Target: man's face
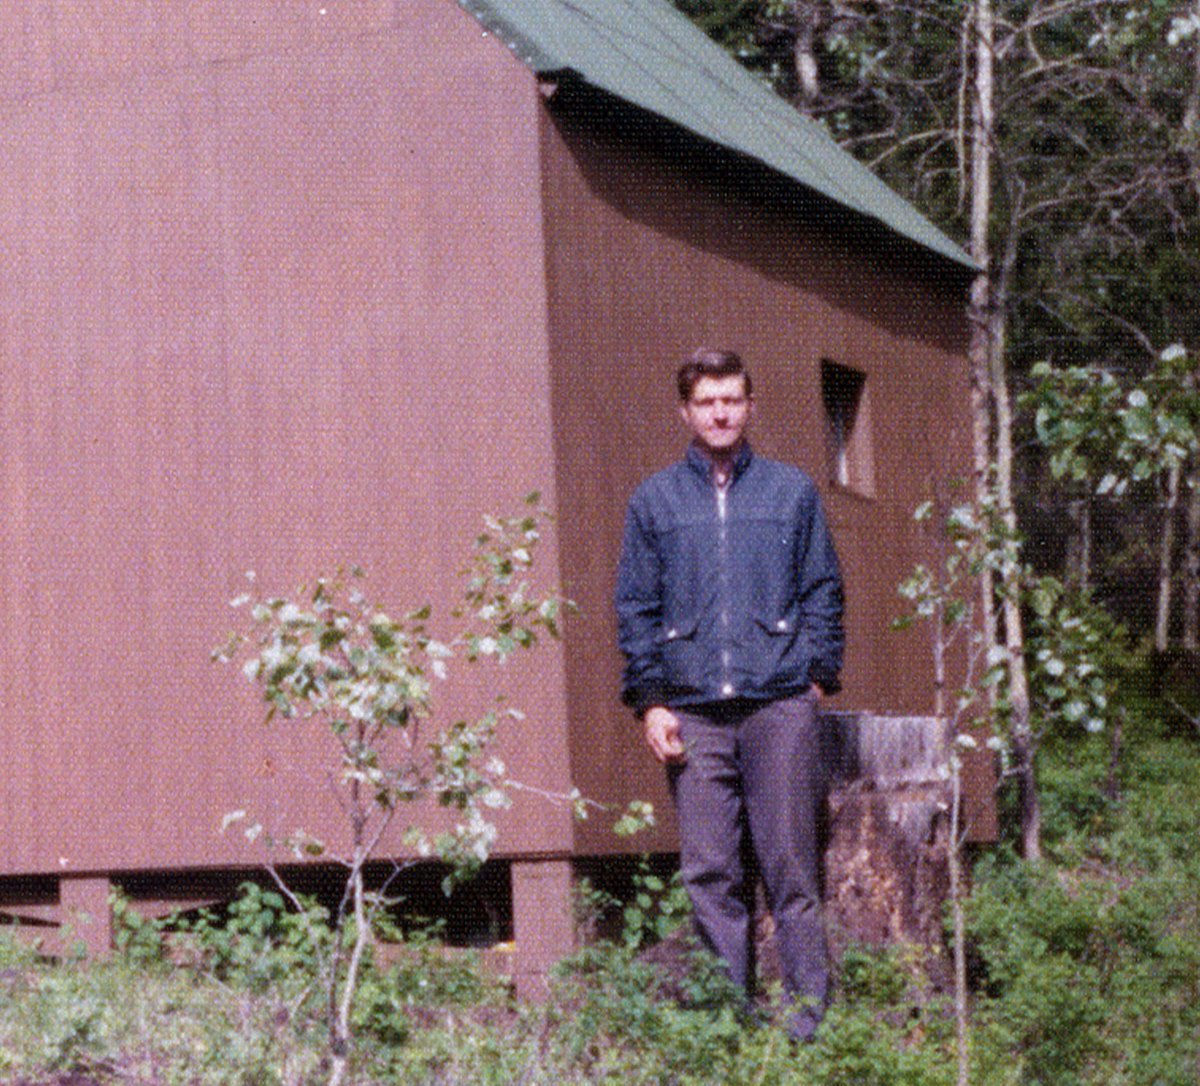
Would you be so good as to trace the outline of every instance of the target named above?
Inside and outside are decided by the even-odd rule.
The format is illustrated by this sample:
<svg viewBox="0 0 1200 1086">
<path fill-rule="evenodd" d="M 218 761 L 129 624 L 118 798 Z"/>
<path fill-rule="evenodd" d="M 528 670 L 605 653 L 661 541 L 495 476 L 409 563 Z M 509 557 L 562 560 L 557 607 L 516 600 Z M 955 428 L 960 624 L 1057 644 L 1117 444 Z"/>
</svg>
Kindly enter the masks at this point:
<svg viewBox="0 0 1200 1086">
<path fill-rule="evenodd" d="M 745 392 L 744 376 L 739 374 L 722 377 L 702 377 L 696 382 L 689 400 L 680 407 L 682 417 L 695 439 L 711 453 L 723 454 L 736 447 L 741 440 L 752 413 L 753 401 Z"/>
</svg>

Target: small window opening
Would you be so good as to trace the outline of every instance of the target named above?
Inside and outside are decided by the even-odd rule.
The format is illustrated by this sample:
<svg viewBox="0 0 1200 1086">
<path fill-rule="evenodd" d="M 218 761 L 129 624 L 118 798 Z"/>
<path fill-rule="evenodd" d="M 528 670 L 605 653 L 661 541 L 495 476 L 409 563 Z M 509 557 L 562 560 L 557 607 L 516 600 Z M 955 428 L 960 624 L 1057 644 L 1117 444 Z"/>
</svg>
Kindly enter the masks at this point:
<svg viewBox="0 0 1200 1086">
<path fill-rule="evenodd" d="M 826 427 L 827 462 L 831 479 L 836 485 L 865 496 L 874 496 L 873 466 L 870 436 L 869 405 L 865 374 L 857 370 L 824 360 L 821 365 L 821 385 Z"/>
</svg>

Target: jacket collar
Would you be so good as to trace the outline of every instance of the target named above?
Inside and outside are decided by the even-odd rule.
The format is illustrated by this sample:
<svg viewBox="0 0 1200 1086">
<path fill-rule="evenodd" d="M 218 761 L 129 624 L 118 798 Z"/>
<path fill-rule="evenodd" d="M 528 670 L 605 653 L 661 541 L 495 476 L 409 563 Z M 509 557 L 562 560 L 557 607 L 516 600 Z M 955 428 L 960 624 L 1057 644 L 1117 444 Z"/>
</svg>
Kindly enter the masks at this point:
<svg viewBox="0 0 1200 1086">
<path fill-rule="evenodd" d="M 685 459 L 689 467 L 704 477 L 707 482 L 712 482 L 713 462 L 711 455 L 697 442 L 693 441 L 688 447 Z M 734 456 L 732 467 L 731 482 L 742 475 L 752 460 L 754 455 L 748 441 L 743 440 Z"/>
</svg>

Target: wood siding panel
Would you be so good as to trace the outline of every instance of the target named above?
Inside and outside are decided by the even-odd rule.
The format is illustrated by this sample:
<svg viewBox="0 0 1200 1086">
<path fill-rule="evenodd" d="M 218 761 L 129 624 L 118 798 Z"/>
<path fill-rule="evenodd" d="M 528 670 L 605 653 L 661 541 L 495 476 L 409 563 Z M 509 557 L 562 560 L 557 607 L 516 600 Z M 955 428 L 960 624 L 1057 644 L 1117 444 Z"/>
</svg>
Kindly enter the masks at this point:
<svg viewBox="0 0 1200 1086">
<path fill-rule="evenodd" d="M 0 721 L 7 760 L 0 801 L 0 872 L 64 872 L 256 862 L 263 854 L 217 832 L 222 813 L 245 806 L 283 830 L 299 825 L 336 838 L 337 818 L 325 792 L 322 746 L 260 723 L 261 710 L 243 679 L 207 661 L 234 621 L 226 605 L 250 567 L 264 586 L 284 591 L 340 562 L 362 562 L 381 601 L 401 608 L 431 600 L 444 616 L 481 512 L 508 507 L 535 485 L 554 501 L 536 114 L 541 105 L 532 76 L 449 1 L 338 5 L 340 30 L 293 27 L 274 4 L 187 4 L 187 30 L 170 23 L 163 4 L 17 5 L 0 25 L 17 33 L 13 76 L 0 86 L 0 554 L 0 616 L 9 664 L 0 676 Z M 529 734 L 504 753 L 527 784 L 566 789 L 562 655 L 554 648 L 505 674 L 451 681 L 446 714 L 484 709 L 497 685 L 530 712 Z M 567 815 L 530 798 L 506 817 L 503 841 L 520 853 L 560 852 L 570 841 Z M 551 577 L 558 563 L 553 539 L 543 555 Z"/>
<path fill-rule="evenodd" d="M 190 64 L 240 61 L 252 56 L 297 51 L 353 35 L 365 35 L 395 28 L 414 28 L 416 18 L 424 18 L 431 39 L 448 25 L 444 13 L 431 10 L 428 0 L 309 0 L 269 4 L 259 0 L 109 0 L 81 4 L 78 0 L 8 0 L 0 9 L 0 98 L 18 98 L 185 67 Z M 460 18 L 452 33 L 472 32 Z"/>
</svg>

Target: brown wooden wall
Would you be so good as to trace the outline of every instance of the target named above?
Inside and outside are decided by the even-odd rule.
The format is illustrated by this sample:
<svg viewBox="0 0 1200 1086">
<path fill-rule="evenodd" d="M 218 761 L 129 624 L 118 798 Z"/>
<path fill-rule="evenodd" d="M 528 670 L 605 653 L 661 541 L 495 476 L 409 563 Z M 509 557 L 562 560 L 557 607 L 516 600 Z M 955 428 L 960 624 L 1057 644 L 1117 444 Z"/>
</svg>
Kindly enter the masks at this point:
<svg viewBox="0 0 1200 1086">
<path fill-rule="evenodd" d="M 530 720 L 506 758 L 526 784 L 613 799 L 656 798 L 665 815 L 661 833 L 630 848 L 673 846 L 659 773 L 618 699 L 611 592 L 624 503 L 635 482 L 681 452 L 671 379 L 679 357 L 700 343 L 735 346 L 753 362 L 759 392 L 758 447 L 805 466 L 823 482 L 849 585 L 850 647 L 843 706 L 918 713 L 930 707 L 924 646 L 889 633 L 897 580 L 918 554 L 908 519 L 929 478 L 954 473 L 965 460 L 962 282 L 945 265 L 857 225 L 775 177 L 597 97 L 565 88 L 548 104 L 531 74 L 450 0 L 280 5 L 261 0 L 117 0 L 89 5 L 14 0 L 0 8 L 0 621 L 6 652 L 0 675 L 0 874 L 58 874 L 253 863 L 263 854 L 217 832 L 224 812 L 247 807 L 275 826 L 329 832 L 338 823 L 322 786 L 323 747 L 263 725 L 249 684 L 207 660 L 234 620 L 226 605 L 252 567 L 261 585 L 285 589 L 345 561 L 364 564 L 384 604 L 450 606 L 455 573 L 480 516 L 539 486 L 561 516 L 544 558 L 582 605 L 564 651 L 555 648 L 500 678 Z M 839 493 L 825 481 L 818 371 L 824 358 L 869 374 L 876 496 Z M 615 849 L 603 818 L 573 829 L 565 810 L 528 797 L 504 821 L 501 852 L 530 857 Z M 457 712 L 481 707 L 497 676 L 452 683 L 446 701 Z"/>
<path fill-rule="evenodd" d="M 540 100 L 533 77 L 450 0 L 329 3 L 12 0 L 0 7 L 0 613 L 5 649 L 0 676 L 0 874 L 243 863 L 262 854 L 217 832 L 224 812 L 245 806 L 279 827 L 330 831 L 319 749 L 263 724 L 249 684 L 207 659 L 234 621 L 226 603 L 251 567 L 263 586 L 284 590 L 341 562 L 363 563 L 383 603 L 449 605 L 448 589 L 485 510 L 502 509 L 536 486 L 554 500 L 538 167 Z M 501 679 L 530 713 L 532 736 L 509 759 L 528 784 L 566 788 L 567 754 L 555 741 L 565 712 L 560 651 Z M 561 851 L 570 841 L 566 815 L 530 799 L 503 840 L 523 852 Z M 458 709 L 482 703 L 482 691 L 462 683 L 452 699 Z"/>
<path fill-rule="evenodd" d="M 572 775 L 585 792 L 618 798 L 653 797 L 664 815 L 661 846 L 672 842 L 669 806 L 658 767 L 645 748 L 638 725 L 616 700 L 620 671 L 611 598 L 625 502 L 639 479 L 681 455 L 686 438 L 676 410 L 674 368 L 697 345 L 732 347 L 752 366 L 758 405 L 751 437 L 760 451 L 801 465 L 820 483 L 842 560 L 847 589 L 848 637 L 845 689 L 829 706 L 892 713 L 926 713 L 932 709 L 929 648 L 920 631 L 900 635 L 889 628 L 901 609 L 895 586 L 923 554 L 910 517 L 934 481 L 967 474 L 969 444 L 963 275 L 799 192 L 750 162 L 724 155 L 596 92 L 563 84 L 543 125 L 555 428 L 564 575 L 582 610 L 568 654 Z M 867 374 L 875 495 L 867 498 L 832 485 L 827 467 L 820 380 L 823 359 Z M 581 852 L 607 847 L 591 822 L 578 829 Z"/>
</svg>

